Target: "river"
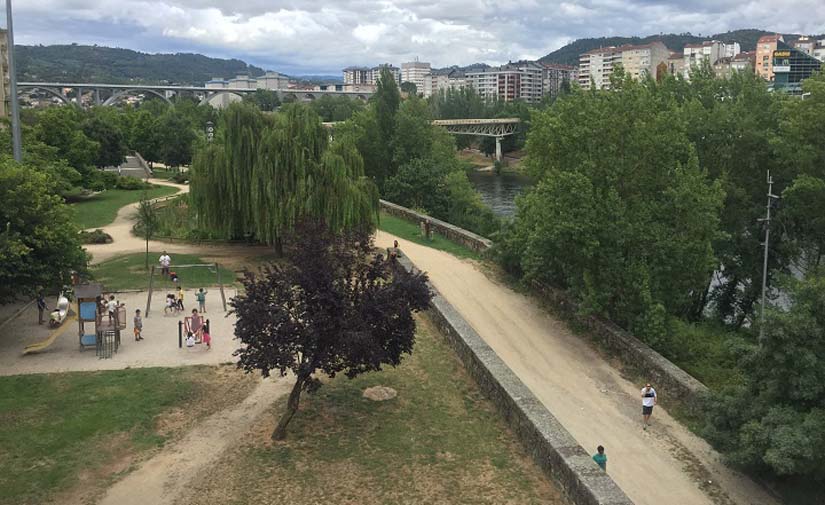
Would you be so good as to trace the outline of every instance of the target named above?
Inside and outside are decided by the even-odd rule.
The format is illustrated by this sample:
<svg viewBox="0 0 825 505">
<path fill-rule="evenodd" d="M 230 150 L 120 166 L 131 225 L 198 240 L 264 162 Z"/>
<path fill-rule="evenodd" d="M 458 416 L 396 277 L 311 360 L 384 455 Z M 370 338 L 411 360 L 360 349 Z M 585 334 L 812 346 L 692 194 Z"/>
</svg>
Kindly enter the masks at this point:
<svg viewBox="0 0 825 505">
<path fill-rule="evenodd" d="M 491 171 L 471 171 L 468 176 L 475 189 L 479 192 L 484 203 L 490 207 L 496 215 L 503 217 L 512 217 L 516 212 L 515 198 L 531 184 L 531 179 L 527 176 L 511 172 L 507 172 L 497 175 Z"/>
</svg>

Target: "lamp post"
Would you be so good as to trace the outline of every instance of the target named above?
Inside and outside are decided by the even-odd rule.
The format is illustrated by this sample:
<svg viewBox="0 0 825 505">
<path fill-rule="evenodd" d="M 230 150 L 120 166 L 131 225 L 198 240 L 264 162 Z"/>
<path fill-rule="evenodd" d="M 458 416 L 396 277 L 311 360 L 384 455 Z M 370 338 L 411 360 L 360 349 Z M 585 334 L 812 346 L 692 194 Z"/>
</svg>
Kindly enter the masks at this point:
<svg viewBox="0 0 825 505">
<path fill-rule="evenodd" d="M 16 74 L 14 60 L 14 44 L 11 0 L 6 0 L 7 39 L 8 43 L 9 79 L 10 84 L 9 89 L 10 96 L 9 100 L 10 104 L 13 147 L 13 153 L 14 159 L 18 162 L 22 162 L 22 156 L 21 137 L 19 119 L 19 107 L 17 95 L 17 91 Z"/>
<path fill-rule="evenodd" d="M 769 170 L 767 176 L 767 182 L 768 186 L 766 214 L 766 218 L 760 218 L 759 221 L 765 223 L 764 255 L 763 260 L 762 285 L 761 298 L 760 324 L 759 339 L 762 345 L 764 338 L 766 299 L 767 276 L 768 270 L 769 241 L 770 233 L 771 209 L 773 200 L 779 199 L 779 196 L 772 194 L 772 188 L 773 180 Z"/>
</svg>

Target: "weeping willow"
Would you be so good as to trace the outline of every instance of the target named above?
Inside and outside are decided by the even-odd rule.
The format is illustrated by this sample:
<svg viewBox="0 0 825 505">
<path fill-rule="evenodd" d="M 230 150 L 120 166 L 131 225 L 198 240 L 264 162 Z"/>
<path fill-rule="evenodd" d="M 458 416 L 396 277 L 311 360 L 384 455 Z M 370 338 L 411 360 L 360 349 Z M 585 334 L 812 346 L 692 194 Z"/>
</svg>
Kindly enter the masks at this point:
<svg viewBox="0 0 825 505">
<path fill-rule="evenodd" d="M 264 115 L 255 107 L 244 104 L 233 104 L 222 115 L 214 141 L 196 153 L 192 166 L 191 195 L 200 225 L 217 231 L 228 238 L 252 236 L 265 243 L 279 245 L 282 237 L 304 218 L 320 219 L 335 231 L 357 228 L 373 229 L 378 220 L 378 190 L 364 175 L 363 161 L 350 137 L 344 136 L 330 143 L 328 135 L 315 112 L 302 104 L 290 104 L 274 115 Z"/>
</svg>

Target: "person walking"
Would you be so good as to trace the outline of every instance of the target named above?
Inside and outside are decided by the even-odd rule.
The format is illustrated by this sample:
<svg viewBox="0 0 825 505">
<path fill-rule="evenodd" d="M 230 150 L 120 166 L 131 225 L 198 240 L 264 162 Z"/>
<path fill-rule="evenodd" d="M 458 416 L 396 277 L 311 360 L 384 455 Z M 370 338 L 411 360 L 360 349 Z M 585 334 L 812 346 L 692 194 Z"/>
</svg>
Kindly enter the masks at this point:
<svg viewBox="0 0 825 505">
<path fill-rule="evenodd" d="M 606 472 L 607 457 L 605 453 L 605 450 L 603 446 L 599 445 L 597 448 L 597 453 L 592 456 L 593 461 L 597 463 L 600 468 Z"/>
<path fill-rule="evenodd" d="M 643 428 L 645 431 L 649 425 L 649 420 L 653 410 L 653 408 L 657 403 L 657 393 L 650 383 L 647 383 L 641 391 L 642 402 Z"/>
<path fill-rule="evenodd" d="M 177 298 L 177 306 L 180 311 L 184 311 L 185 310 L 184 305 L 184 291 L 182 287 L 182 285 L 178 285 Z"/>
<path fill-rule="evenodd" d="M 140 308 L 135 311 L 134 324 L 134 331 L 135 341 L 143 340 L 142 333 L 142 326 L 143 326 Z"/>
<path fill-rule="evenodd" d="M 196 299 L 198 303 L 199 309 L 198 309 L 201 314 L 206 313 L 205 303 L 207 291 L 206 292 L 203 288 L 199 288 L 199 291 L 195 295 Z"/>
<path fill-rule="evenodd" d="M 159 259 L 159 263 L 161 268 L 161 273 L 164 278 L 169 275 L 169 270 L 171 263 L 171 258 L 164 249 Z"/>
<path fill-rule="evenodd" d="M 44 323 L 44 314 L 47 308 L 46 300 L 42 291 L 38 295 L 36 303 L 37 303 L 38 315 L 38 324 L 41 325 Z"/>
</svg>

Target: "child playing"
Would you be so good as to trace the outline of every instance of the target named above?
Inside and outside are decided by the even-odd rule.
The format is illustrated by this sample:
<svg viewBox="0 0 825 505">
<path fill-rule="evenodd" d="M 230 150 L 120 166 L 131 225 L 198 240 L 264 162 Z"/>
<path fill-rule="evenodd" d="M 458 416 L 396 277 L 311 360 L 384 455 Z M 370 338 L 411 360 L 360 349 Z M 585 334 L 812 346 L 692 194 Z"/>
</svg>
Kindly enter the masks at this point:
<svg viewBox="0 0 825 505">
<path fill-rule="evenodd" d="M 202 287 L 195 295 L 199 308 L 200 313 L 206 313 L 205 304 L 206 295 L 209 291 L 204 291 Z"/>
<path fill-rule="evenodd" d="M 184 297 L 184 293 L 183 289 L 181 285 L 178 286 L 177 297 L 177 302 L 178 308 L 181 312 L 185 310 L 183 302 Z"/>
<path fill-rule="evenodd" d="M 207 348 L 207 350 L 211 350 L 211 337 L 209 334 L 208 328 L 204 326 L 202 336 L 203 343 L 205 343 Z"/>
<path fill-rule="evenodd" d="M 177 307 L 174 294 L 169 293 L 166 297 L 166 305 L 164 309 L 164 314 L 173 313 L 175 312 Z"/>
<path fill-rule="evenodd" d="M 189 347 L 194 347 L 195 343 L 195 338 L 192 332 L 189 332 L 186 341 L 186 346 Z"/>
<path fill-rule="evenodd" d="M 142 320 L 140 308 L 135 311 L 134 324 L 134 329 L 135 341 L 143 340 L 142 333 Z"/>
<path fill-rule="evenodd" d="M 107 305 L 108 312 L 109 318 L 109 323 L 112 324 L 116 317 L 117 310 L 119 305 L 115 299 L 115 295 L 110 295 L 109 301 Z"/>
</svg>

